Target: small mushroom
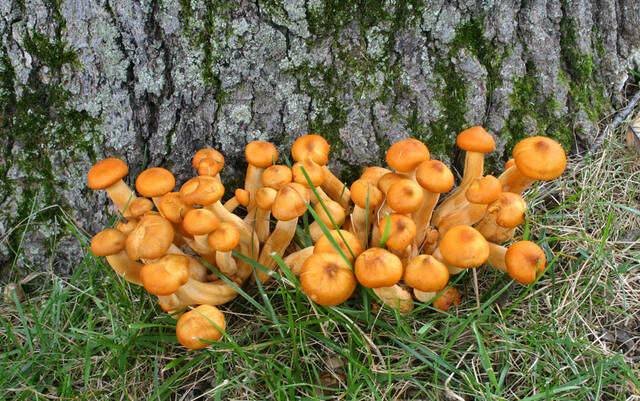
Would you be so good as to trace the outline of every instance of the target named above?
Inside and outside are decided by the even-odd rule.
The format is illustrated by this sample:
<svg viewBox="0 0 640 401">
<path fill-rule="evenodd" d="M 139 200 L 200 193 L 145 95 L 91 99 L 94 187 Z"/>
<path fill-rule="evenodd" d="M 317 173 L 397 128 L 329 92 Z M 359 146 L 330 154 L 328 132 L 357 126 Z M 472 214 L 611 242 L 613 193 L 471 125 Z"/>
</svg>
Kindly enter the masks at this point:
<svg viewBox="0 0 640 401">
<path fill-rule="evenodd" d="M 159 208 L 159 203 L 162 196 L 172 191 L 175 186 L 175 178 L 171 172 L 161 167 L 154 167 L 145 170 L 136 178 L 136 189 L 141 195 L 153 199 L 154 204 Z"/>
<path fill-rule="evenodd" d="M 530 284 L 545 271 L 546 263 L 546 258 L 543 250 L 536 244 L 530 241 L 518 241 L 511 245 L 507 250 L 505 254 L 505 262 L 509 276 L 516 281 L 522 284 Z"/>
<path fill-rule="evenodd" d="M 176 336 L 181 345 L 190 349 L 200 349 L 210 346 L 212 342 L 218 341 L 222 338 L 223 334 L 220 330 L 224 331 L 226 327 L 223 313 L 217 308 L 211 305 L 201 305 L 196 308 L 183 314 L 178 320 L 176 327 Z"/>
<path fill-rule="evenodd" d="M 332 230 L 328 232 L 331 239 L 332 237 L 333 243 L 326 235 L 322 235 L 316 242 L 314 246 L 314 253 L 334 253 L 340 256 L 340 252 L 335 247 L 333 242 L 340 248 L 342 254 L 346 257 L 350 264 L 353 264 L 354 260 L 362 253 L 363 249 L 355 235 L 348 231 L 344 230 Z"/>
<path fill-rule="evenodd" d="M 475 229 L 466 225 L 460 225 L 452 228 L 443 236 L 438 247 L 432 255 L 447 265 L 450 274 L 457 274 L 461 272 L 465 269 L 479 267 L 488 259 L 490 251 L 489 245 L 485 238 Z"/>
<path fill-rule="evenodd" d="M 392 285 L 394 286 L 373 288 L 372 290 L 380 299 L 387 306 L 397 310 L 402 313 L 410 313 L 414 308 L 413 299 L 409 291 L 398 284 Z"/>
<path fill-rule="evenodd" d="M 431 255 L 419 255 L 408 263 L 404 272 L 403 279 L 406 284 L 411 287 L 424 293 L 430 293 L 434 296 L 440 291 L 445 288 L 449 280 L 450 275 L 446 266 Z M 426 296 L 421 294 L 420 296 L 424 299 Z"/>
<path fill-rule="evenodd" d="M 208 243 L 211 248 L 216 251 L 216 260 L 218 267 L 222 273 L 228 276 L 232 276 L 237 273 L 238 269 L 235 260 L 230 252 L 238 246 L 240 238 L 240 232 L 230 223 L 221 223 L 218 228 L 211 232 L 207 238 Z"/>
<path fill-rule="evenodd" d="M 394 251 L 403 251 L 412 244 L 416 234 L 416 226 L 413 220 L 409 217 L 401 214 L 394 213 L 388 215 L 390 223 L 389 234 L 386 243 L 386 247 Z M 385 229 L 385 219 L 378 221 L 380 240 L 384 235 Z"/>
<path fill-rule="evenodd" d="M 315 195 L 311 189 L 312 185 L 314 187 L 320 199 L 325 200 L 330 199 L 328 195 L 322 190 L 321 186 L 325 179 L 324 170 L 317 164 L 311 160 L 309 159 L 300 162 L 296 162 L 292 167 L 292 171 L 293 181 L 309 189 L 309 197 L 314 204 L 320 200 Z M 311 182 L 311 186 L 304 173 L 305 171 Z"/>
<path fill-rule="evenodd" d="M 248 213 L 251 217 L 249 221 L 255 218 L 255 196 L 256 192 L 262 185 L 261 180 L 261 176 L 264 169 L 272 165 L 277 161 L 278 155 L 276 147 L 272 143 L 256 140 L 249 143 L 245 148 L 245 155 L 248 165 L 245 180 L 245 185 L 244 189 L 250 193 L 248 209 Z"/>
<path fill-rule="evenodd" d="M 276 189 L 269 187 L 261 187 L 256 193 L 256 206 L 255 231 L 261 244 L 264 243 L 267 239 L 270 233 L 270 221 L 271 209 L 276 198 L 278 192 Z"/>
<path fill-rule="evenodd" d="M 237 207 L 241 205 L 247 207 L 249 203 L 250 197 L 250 193 L 243 189 L 239 188 L 234 191 L 234 196 L 226 202 L 225 201 L 224 206 L 229 212 L 233 212 Z"/>
<path fill-rule="evenodd" d="M 211 265 L 216 265 L 216 252 L 209 244 L 207 238 L 209 234 L 219 227 L 219 221 L 215 214 L 207 209 L 201 208 L 191 210 L 186 214 L 182 220 L 182 228 L 188 233 L 193 236 L 193 240 L 187 241 L 190 247 Z"/>
<path fill-rule="evenodd" d="M 430 160 L 430 153 L 426 145 L 417 139 L 410 138 L 397 142 L 388 148 L 385 159 L 388 165 L 399 173 L 410 179 L 414 179 L 415 175 L 415 170 L 419 164 L 426 160 Z"/>
<path fill-rule="evenodd" d="M 401 260 L 394 254 L 382 248 L 370 248 L 359 255 L 355 262 L 355 274 L 359 283 L 368 288 L 391 287 L 399 282 L 403 274 L 403 266 Z"/>
<path fill-rule="evenodd" d="M 134 193 L 122 179 L 127 175 L 129 170 L 127 165 L 121 160 L 116 158 L 108 158 L 98 161 L 90 170 L 87 177 L 89 187 L 94 190 L 100 190 L 104 189 L 120 212 L 126 217 L 131 217 L 126 208 L 136 197 Z"/>
<path fill-rule="evenodd" d="M 95 256 L 105 256 L 107 261 L 116 273 L 132 283 L 138 285 L 143 285 L 140 276 L 140 271 L 143 266 L 141 263 L 133 261 L 129 258 L 125 251 L 125 245 L 126 237 L 123 233 L 116 229 L 108 228 L 93 236 L 91 243 L 91 249 Z"/>
<path fill-rule="evenodd" d="M 299 275 L 301 270 L 304 263 L 314 252 L 314 246 L 310 246 L 287 255 L 283 260 L 284 264 L 296 275 Z"/>
<path fill-rule="evenodd" d="M 220 179 L 219 174 L 225 163 L 225 157 L 218 151 L 211 148 L 205 148 L 196 152 L 192 160 L 192 165 L 199 175 L 211 176 Z"/>
<path fill-rule="evenodd" d="M 416 181 L 408 179 L 402 179 L 392 184 L 386 193 L 386 202 L 396 213 L 409 214 L 415 212 L 419 209 L 423 202 L 423 189 Z"/>
<path fill-rule="evenodd" d="M 306 135 L 297 139 L 292 146 L 291 151 L 292 156 L 295 161 L 299 162 L 307 160 L 311 160 L 321 166 L 327 165 L 330 148 L 328 142 L 322 137 L 318 135 Z"/>
<path fill-rule="evenodd" d="M 521 224 L 524 220 L 526 208 L 526 202 L 521 195 L 510 192 L 502 192 L 497 200 L 496 200 L 488 206 L 485 214 L 475 227 L 488 241 L 498 243 L 506 242 L 513 237 L 516 227 Z"/>
<path fill-rule="evenodd" d="M 172 244 L 174 233 L 171 223 L 165 218 L 157 214 L 148 213 L 141 218 L 134 229 L 127 237 L 125 242 L 126 252 L 131 260 L 146 259 L 156 259 L 167 253 Z"/>
<path fill-rule="evenodd" d="M 314 302 L 321 305 L 332 306 L 340 304 L 347 300 L 352 294 L 356 287 L 356 280 L 353 272 L 345 260 L 339 255 L 332 253 L 313 253 L 305 262 L 300 273 L 300 280 L 303 292 Z"/>
<path fill-rule="evenodd" d="M 432 306 L 437 309 L 444 312 L 448 312 L 452 306 L 457 306 L 460 304 L 461 296 L 459 292 L 453 287 L 451 287 L 432 302 Z"/>
</svg>

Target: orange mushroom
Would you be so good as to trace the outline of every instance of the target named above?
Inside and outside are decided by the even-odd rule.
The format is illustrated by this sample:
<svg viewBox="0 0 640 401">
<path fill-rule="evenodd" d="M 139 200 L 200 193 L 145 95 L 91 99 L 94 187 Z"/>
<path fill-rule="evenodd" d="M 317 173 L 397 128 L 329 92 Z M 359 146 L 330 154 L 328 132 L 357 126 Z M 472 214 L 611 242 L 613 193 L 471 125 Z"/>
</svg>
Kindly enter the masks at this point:
<svg viewBox="0 0 640 401">
<path fill-rule="evenodd" d="M 127 165 L 121 160 L 116 158 L 108 158 L 98 161 L 90 170 L 87 177 L 89 187 L 94 190 L 100 190 L 104 189 L 120 212 L 126 217 L 131 216 L 127 211 L 127 205 L 136 198 L 134 193 L 126 184 L 122 179 L 127 175 L 129 170 Z"/>
</svg>

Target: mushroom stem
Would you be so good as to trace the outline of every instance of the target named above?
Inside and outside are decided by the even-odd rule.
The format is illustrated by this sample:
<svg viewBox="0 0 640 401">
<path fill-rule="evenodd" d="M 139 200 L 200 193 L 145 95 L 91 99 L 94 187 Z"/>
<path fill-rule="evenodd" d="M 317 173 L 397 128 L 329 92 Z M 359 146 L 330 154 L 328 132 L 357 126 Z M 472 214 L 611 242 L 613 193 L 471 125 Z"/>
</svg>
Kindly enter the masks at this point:
<svg viewBox="0 0 640 401">
<path fill-rule="evenodd" d="M 194 251 L 199 255 L 209 264 L 213 266 L 217 266 L 216 259 L 215 251 L 211 249 L 206 241 L 206 235 L 201 236 L 196 236 L 192 239 L 188 238 L 185 238 L 186 244 Z M 202 238 L 205 238 L 203 243 Z"/>
<path fill-rule="evenodd" d="M 433 255 L 435 258 L 446 266 L 448 270 L 450 275 L 456 275 L 461 273 L 466 269 L 459 268 L 448 263 L 444 258 L 440 252 L 440 251 L 439 247 L 434 251 Z"/>
<path fill-rule="evenodd" d="M 423 188 L 423 202 L 420 207 L 412 216 L 416 224 L 416 235 L 414 239 L 414 250 L 419 249 L 425 240 L 426 235 L 429 227 L 432 214 L 435 207 L 439 199 L 440 195 L 439 193 L 434 193 Z"/>
<path fill-rule="evenodd" d="M 235 259 L 232 256 L 232 252 L 222 252 L 218 251 L 215 255 L 215 259 L 218 267 L 221 272 L 228 277 L 232 276 L 237 273 L 238 269 Z"/>
<path fill-rule="evenodd" d="M 248 164 L 245 181 L 244 189 L 249 192 L 249 203 L 247 207 L 249 214 L 253 212 L 256 207 L 256 203 L 255 196 L 258 189 L 262 187 L 261 176 L 264 169 Z"/>
<path fill-rule="evenodd" d="M 142 282 L 140 278 L 140 269 L 144 266 L 140 263 L 135 261 L 131 261 L 124 250 L 120 251 L 121 252 L 106 256 L 106 260 L 115 272 L 126 280 L 137 285 L 142 285 Z"/>
<path fill-rule="evenodd" d="M 314 250 L 314 246 L 310 246 L 302 249 L 296 252 L 290 254 L 283 260 L 285 264 L 296 276 L 299 275 L 305 261 L 312 255 Z"/>
<path fill-rule="evenodd" d="M 442 218 L 439 224 L 438 229 L 440 237 L 444 236 L 448 230 L 457 225 L 472 225 L 481 220 L 485 213 L 487 208 L 487 204 L 481 204 L 468 202 L 468 203 L 458 207 Z"/>
<path fill-rule="evenodd" d="M 355 204 L 351 216 L 351 220 L 355 233 L 354 233 L 362 246 L 365 250 L 367 247 L 367 233 L 372 222 L 372 218 L 370 216 L 367 222 L 367 213 L 365 209 Z"/>
<path fill-rule="evenodd" d="M 508 169 L 499 176 L 499 179 L 502 185 L 503 192 L 511 192 L 521 194 L 537 180 L 526 176 L 519 171 L 515 165 Z"/>
<path fill-rule="evenodd" d="M 187 282 L 178 289 L 175 293 L 165 297 L 165 296 L 160 297 L 164 308 L 165 307 L 171 310 L 175 310 L 188 305 L 198 305 L 202 304 L 219 305 L 229 302 L 237 296 L 237 292 L 229 285 L 222 280 L 218 280 L 210 282 L 203 282 L 190 278 Z M 171 295 L 176 295 L 175 299 Z"/>
<path fill-rule="evenodd" d="M 260 243 L 264 243 L 267 239 L 269 235 L 270 229 L 270 223 L 271 209 L 263 209 L 256 206 L 255 213 L 255 231 L 260 242 Z"/>
<path fill-rule="evenodd" d="M 213 212 L 214 212 L 220 221 L 231 223 L 240 232 L 240 243 L 246 245 L 240 248 L 242 254 L 248 258 L 256 260 L 258 258 L 260 245 L 257 235 L 253 232 L 252 228 L 239 217 L 227 210 L 220 201 L 219 201 L 205 207 Z M 255 196 L 250 198 L 254 200 Z"/>
<path fill-rule="evenodd" d="M 239 205 L 239 203 L 235 196 L 224 203 L 225 210 L 226 208 L 229 212 L 233 212 Z"/>
<path fill-rule="evenodd" d="M 336 177 L 327 166 L 322 166 L 325 175 L 325 179 L 321 187 L 331 199 L 339 203 L 344 209 L 348 209 L 350 197 L 350 192 L 349 188 Z"/>
<path fill-rule="evenodd" d="M 434 298 L 436 297 L 437 293 L 435 292 L 425 292 L 414 288 L 413 290 L 414 296 L 417 300 L 422 302 L 424 303 L 428 302 Z"/>
<path fill-rule="evenodd" d="M 372 288 L 373 292 L 377 295 L 384 304 L 403 313 L 407 313 L 413 310 L 414 306 L 412 297 L 410 293 L 399 285 L 397 284 L 389 287 Z"/>
<path fill-rule="evenodd" d="M 507 269 L 506 265 L 505 258 L 507 247 L 502 246 L 491 242 L 489 242 L 490 252 L 487 265 L 489 264 L 498 270 L 503 271 L 501 272 L 507 273 Z"/>
<path fill-rule="evenodd" d="M 270 255 L 274 252 L 282 256 L 294 236 L 298 218 L 295 218 L 287 221 L 278 221 L 274 230 L 264 244 L 257 263 L 272 271 L 276 264 L 275 259 Z M 260 270 L 256 272 L 261 283 L 267 282 L 270 277 L 266 272 Z"/>
<path fill-rule="evenodd" d="M 459 185 L 435 210 L 432 217 L 432 224 L 438 226 L 441 219 L 456 208 L 461 203 L 466 201 L 465 193 L 469 185 L 477 178 L 483 176 L 484 168 L 484 153 L 470 151 L 466 151 L 464 171 L 462 179 Z"/>
<path fill-rule="evenodd" d="M 122 179 L 121 179 L 114 184 L 104 189 L 108 195 L 121 213 L 126 218 L 132 217 L 131 216 L 127 209 L 128 205 L 136 198 L 135 194 Z"/>
</svg>

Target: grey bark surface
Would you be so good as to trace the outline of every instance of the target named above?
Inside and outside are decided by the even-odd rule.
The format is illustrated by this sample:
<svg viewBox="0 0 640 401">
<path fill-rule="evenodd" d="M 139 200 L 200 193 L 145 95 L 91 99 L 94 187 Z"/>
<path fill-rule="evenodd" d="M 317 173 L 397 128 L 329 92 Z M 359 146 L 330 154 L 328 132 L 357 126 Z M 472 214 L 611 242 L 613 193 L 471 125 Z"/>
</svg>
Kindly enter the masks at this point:
<svg viewBox="0 0 640 401">
<path fill-rule="evenodd" d="M 243 146 L 253 138 L 275 142 L 283 155 L 297 137 L 310 132 L 325 135 L 333 146 L 331 167 L 346 178 L 359 166 L 381 162 L 387 145 L 412 135 L 425 141 L 435 156 L 459 167 L 454 145 L 456 132 L 471 125 L 483 125 L 497 138 L 494 163 L 507 157 L 514 140 L 537 133 L 558 137 L 568 149 L 585 149 L 596 135 L 597 120 L 624 102 L 626 88 L 635 78 L 629 69 L 640 70 L 640 3 L 635 0 L 403 1 L 340 2 L 313 0 L 259 1 L 211 1 L 165 0 L 161 2 L 118 0 L 7 0 L 0 3 L 0 96 L 2 117 L 0 173 L 7 175 L 0 189 L 0 264 L 7 266 L 20 248 L 16 266 L 70 272 L 85 252 L 58 213 L 60 209 L 91 235 L 106 225 L 110 216 L 106 194 L 87 189 L 86 172 L 98 158 L 119 156 L 129 164 L 132 180 L 145 165 L 171 168 L 180 184 L 192 174 L 190 158 L 197 149 L 211 145 L 228 158 L 223 177 L 229 190 L 242 181 L 244 170 Z"/>
</svg>

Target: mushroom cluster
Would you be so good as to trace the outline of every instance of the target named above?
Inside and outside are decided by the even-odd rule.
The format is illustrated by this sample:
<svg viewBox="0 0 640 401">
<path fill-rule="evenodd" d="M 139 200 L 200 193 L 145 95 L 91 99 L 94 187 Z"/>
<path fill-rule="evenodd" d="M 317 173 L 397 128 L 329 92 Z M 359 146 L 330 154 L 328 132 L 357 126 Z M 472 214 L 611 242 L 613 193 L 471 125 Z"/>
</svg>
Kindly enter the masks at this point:
<svg viewBox="0 0 640 401">
<path fill-rule="evenodd" d="M 460 294 L 448 284 L 450 275 L 488 263 L 521 283 L 532 283 L 545 267 L 545 255 L 535 243 L 519 240 L 507 248 L 497 244 L 511 240 L 516 226 L 523 222 L 526 205 L 520 194 L 536 180 L 550 180 L 562 174 L 566 161 L 564 152 L 558 143 L 546 137 L 530 137 L 518 143 L 504 173 L 498 178 L 484 174 L 484 154 L 494 149 L 493 137 L 480 127 L 474 127 L 460 133 L 456 142 L 466 153 L 464 176 L 458 187 L 436 208 L 440 196 L 453 188 L 454 176 L 444 163 L 431 159 L 427 145 L 410 138 L 390 146 L 385 158 L 391 169 L 370 166 L 349 188 L 327 168 L 330 146 L 320 135 L 307 135 L 296 140 L 291 149 L 294 165 L 279 164 L 275 145 L 262 141 L 253 141 L 245 147 L 247 166 L 244 188 L 236 188 L 231 199 L 222 204 L 225 188 L 219 177 L 226 159 L 216 149 L 200 149 L 191 160 L 197 174 L 178 189 L 173 174 L 160 166 L 146 169 L 135 179 L 135 192 L 123 180 L 129 169 L 122 160 L 111 158 L 98 161 L 87 174 L 91 189 L 107 191 L 120 218 L 115 228 L 107 228 L 94 236 L 90 245 L 95 256 L 104 256 L 117 275 L 157 296 L 161 308 L 180 317 L 175 332 L 181 345 L 196 350 L 222 338 L 226 319 L 217 307 L 232 300 L 254 271 L 261 283 L 267 283 L 277 265 L 275 255 L 282 256 L 287 267 L 299 276 L 302 289 L 316 304 L 339 305 L 353 295 L 358 283 L 373 290 L 383 303 L 402 312 L 409 312 L 417 301 L 430 302 L 442 311 L 459 302 Z M 302 216 L 309 212 L 316 221 L 303 227 L 314 245 L 302 249 L 294 240 Z"/>
</svg>

